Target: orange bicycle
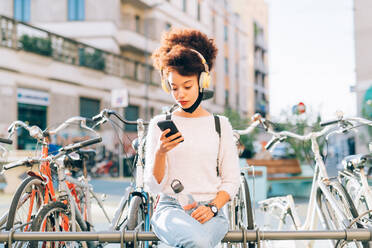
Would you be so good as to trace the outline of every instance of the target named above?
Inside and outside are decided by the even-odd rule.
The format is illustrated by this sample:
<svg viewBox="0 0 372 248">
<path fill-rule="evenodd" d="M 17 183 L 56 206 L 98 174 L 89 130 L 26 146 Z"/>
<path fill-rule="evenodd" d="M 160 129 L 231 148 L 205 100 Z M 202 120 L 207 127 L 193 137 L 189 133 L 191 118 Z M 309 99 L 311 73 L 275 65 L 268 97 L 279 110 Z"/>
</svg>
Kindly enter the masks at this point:
<svg viewBox="0 0 372 248">
<path fill-rule="evenodd" d="M 81 128 L 95 132 L 86 126 L 86 118 L 80 117 L 74 117 L 69 119 L 55 129 L 42 131 L 38 126 L 29 126 L 25 123 L 21 121 L 16 121 L 11 124 L 8 130 L 10 139 L 18 128 L 23 128 L 27 130 L 32 137 L 42 144 L 42 149 L 41 159 L 25 159 L 5 165 L 4 164 L 3 170 L 8 170 L 16 167 L 23 166 L 31 167 L 30 171 L 27 172 L 28 175 L 17 189 L 13 197 L 12 202 L 7 217 L 7 221 L 5 226 L 5 230 L 11 230 L 30 231 L 32 222 L 41 207 L 51 202 L 56 202 L 57 199 L 53 182 L 52 170 L 48 160 L 42 160 L 47 158 L 49 154 L 50 135 L 55 134 L 70 125 L 75 123 L 79 123 Z M 75 190 L 74 192 L 75 185 L 69 181 L 65 183 L 74 195 L 75 199 L 79 199 Z M 27 246 L 27 242 L 16 242 L 12 244 L 15 247 L 20 247 Z M 32 170 L 33 166 L 38 166 L 38 170 Z"/>
</svg>

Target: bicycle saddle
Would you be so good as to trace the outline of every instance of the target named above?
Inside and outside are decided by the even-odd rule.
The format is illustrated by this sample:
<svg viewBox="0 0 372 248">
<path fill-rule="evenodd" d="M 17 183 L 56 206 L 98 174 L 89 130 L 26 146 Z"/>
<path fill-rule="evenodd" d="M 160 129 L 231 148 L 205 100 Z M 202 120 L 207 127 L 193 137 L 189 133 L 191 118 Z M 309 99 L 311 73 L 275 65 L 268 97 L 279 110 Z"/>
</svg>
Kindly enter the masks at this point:
<svg viewBox="0 0 372 248">
<path fill-rule="evenodd" d="M 364 166 L 368 165 L 367 161 L 371 159 L 372 157 L 370 154 L 357 154 L 355 155 L 351 155 L 344 158 L 342 162 L 344 169 L 350 170 L 363 168 Z"/>
</svg>

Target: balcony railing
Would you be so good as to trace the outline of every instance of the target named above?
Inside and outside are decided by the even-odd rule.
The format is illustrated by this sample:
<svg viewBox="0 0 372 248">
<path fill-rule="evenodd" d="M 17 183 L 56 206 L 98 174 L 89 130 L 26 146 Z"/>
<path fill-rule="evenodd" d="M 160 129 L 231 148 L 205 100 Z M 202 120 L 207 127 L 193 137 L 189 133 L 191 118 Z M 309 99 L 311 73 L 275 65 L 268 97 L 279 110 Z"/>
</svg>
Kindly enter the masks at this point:
<svg viewBox="0 0 372 248">
<path fill-rule="evenodd" d="M 260 33 L 260 34 L 255 35 L 255 46 L 260 48 L 265 51 L 267 50 L 267 47 L 266 42 L 264 38 L 264 35 Z"/>
<path fill-rule="evenodd" d="M 267 69 L 265 64 L 260 56 L 255 56 L 254 65 L 255 70 L 263 74 L 267 74 Z"/>
<path fill-rule="evenodd" d="M 57 61 L 73 65 L 85 67 L 118 77 L 131 79 L 137 81 L 160 85 L 160 80 L 158 74 L 151 65 L 142 63 L 111 52 L 105 51 L 77 41 L 39 28 L 26 23 L 20 22 L 8 17 L 0 15 L 0 46 L 18 50 L 22 50 L 49 57 Z"/>
<path fill-rule="evenodd" d="M 131 31 L 141 35 L 145 38 L 148 38 L 156 41 L 161 39 L 160 38 L 161 34 L 161 30 L 159 30 L 159 27 L 164 27 L 165 25 L 166 24 L 157 19 L 153 18 L 148 18 L 144 19 L 141 17 L 137 19 L 135 15 L 131 14 L 122 14 L 120 20 L 119 25 L 119 29 Z"/>
</svg>

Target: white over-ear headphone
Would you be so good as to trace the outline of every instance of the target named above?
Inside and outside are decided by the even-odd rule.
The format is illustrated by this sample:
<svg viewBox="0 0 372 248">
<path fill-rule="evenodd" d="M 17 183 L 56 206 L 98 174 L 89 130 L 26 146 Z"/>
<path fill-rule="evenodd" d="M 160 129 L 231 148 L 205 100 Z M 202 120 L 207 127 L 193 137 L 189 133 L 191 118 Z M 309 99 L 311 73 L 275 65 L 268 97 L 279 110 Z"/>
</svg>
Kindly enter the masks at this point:
<svg viewBox="0 0 372 248">
<path fill-rule="evenodd" d="M 199 85 L 200 91 L 209 87 L 211 79 L 211 77 L 209 73 L 209 67 L 205 59 L 202 54 L 195 50 L 190 48 L 190 50 L 197 54 L 201 61 L 204 67 L 204 71 L 202 72 L 201 73 L 199 77 Z M 171 89 L 170 83 L 163 73 L 163 68 L 160 69 L 160 74 L 162 87 L 165 92 L 170 93 Z"/>
</svg>

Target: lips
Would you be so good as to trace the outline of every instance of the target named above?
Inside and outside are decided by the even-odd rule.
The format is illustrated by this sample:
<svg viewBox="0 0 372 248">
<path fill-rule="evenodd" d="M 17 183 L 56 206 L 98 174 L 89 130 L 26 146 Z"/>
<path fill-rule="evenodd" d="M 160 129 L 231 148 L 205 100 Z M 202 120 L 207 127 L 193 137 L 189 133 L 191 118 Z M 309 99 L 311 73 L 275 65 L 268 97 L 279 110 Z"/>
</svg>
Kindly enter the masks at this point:
<svg viewBox="0 0 372 248">
<path fill-rule="evenodd" d="M 189 102 L 187 101 L 179 101 L 179 103 L 183 106 L 187 104 Z"/>
</svg>

